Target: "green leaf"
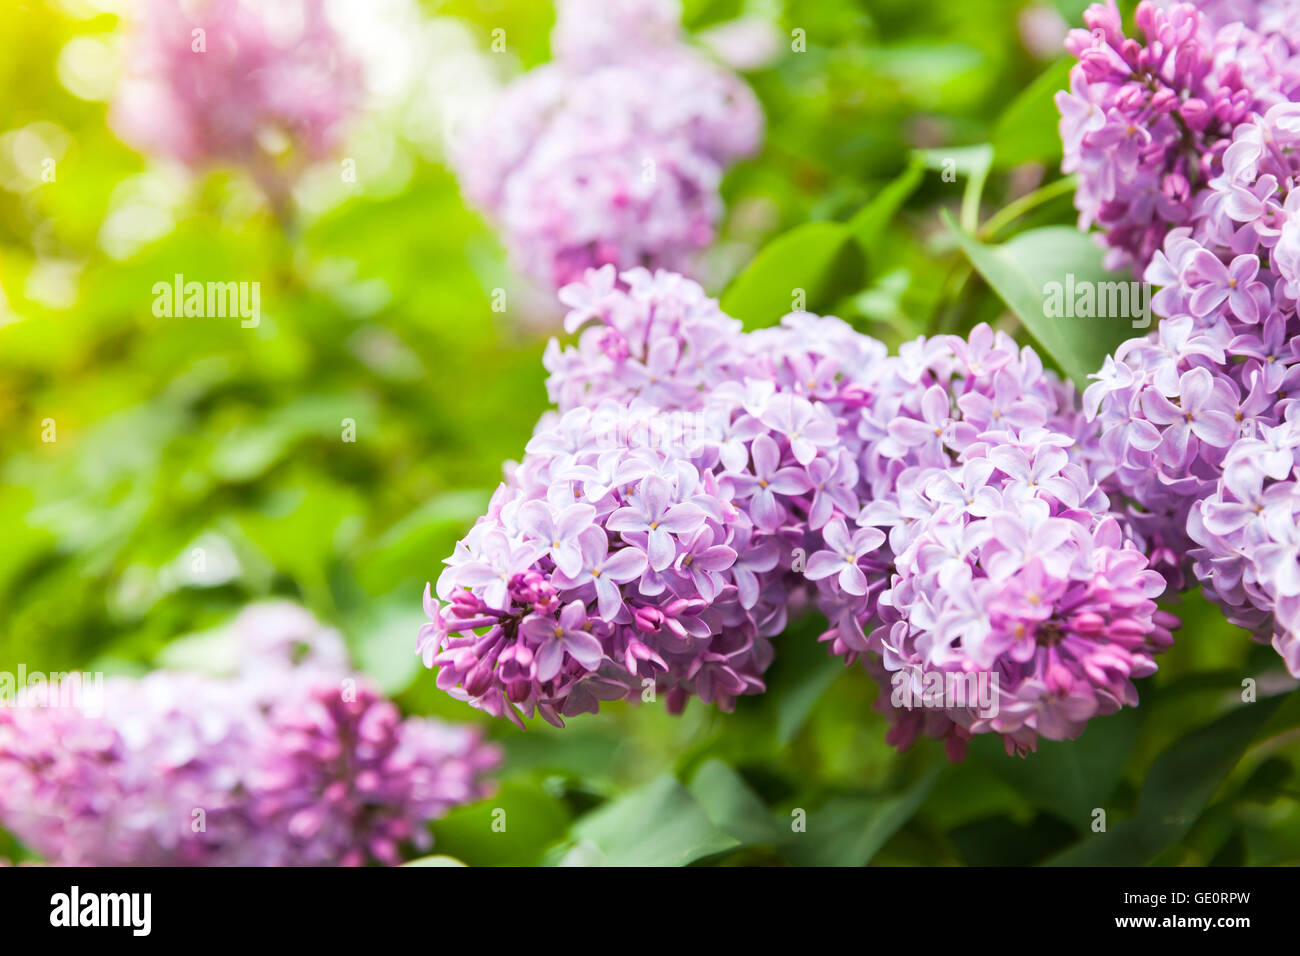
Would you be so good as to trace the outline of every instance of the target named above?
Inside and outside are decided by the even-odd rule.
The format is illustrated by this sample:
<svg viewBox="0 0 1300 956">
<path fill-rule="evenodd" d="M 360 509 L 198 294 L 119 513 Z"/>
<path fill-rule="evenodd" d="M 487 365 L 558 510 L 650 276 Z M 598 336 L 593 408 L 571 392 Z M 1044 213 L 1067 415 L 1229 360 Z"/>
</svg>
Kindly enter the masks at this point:
<svg viewBox="0 0 1300 956">
<path fill-rule="evenodd" d="M 1092 722 L 1078 739 L 1070 741 L 1040 741 L 1038 751 L 1021 759 L 1007 758 L 1000 739 L 988 735 L 974 743 L 971 753 L 1039 807 L 1052 812 L 1078 830 L 1087 832 L 1092 822 L 1091 811 L 1106 804 L 1120 782 L 1124 765 L 1137 740 L 1139 723 L 1137 710 L 1126 708 L 1114 714 Z"/>
<path fill-rule="evenodd" d="M 926 166 L 922 157 L 914 153 L 911 160 L 902 173 L 886 185 L 848 221 L 848 227 L 863 248 L 869 262 L 874 259 L 886 228 L 904 204 L 920 185 L 924 178 Z"/>
<path fill-rule="evenodd" d="M 1054 92 L 1068 87 L 1070 68 L 1075 61 L 1071 58 L 1062 58 L 1051 65 L 1017 96 L 1002 114 L 993 129 L 992 140 L 997 168 L 1006 168 L 1033 160 L 1054 166 L 1063 154 L 1058 128 L 1059 115 L 1054 100 Z"/>
<path fill-rule="evenodd" d="M 577 842 L 588 841 L 596 847 L 610 866 L 680 866 L 740 846 L 740 841 L 717 828 L 694 797 L 672 776 L 667 774 L 581 818 L 572 828 L 572 836 Z"/>
<path fill-rule="evenodd" d="M 724 312 L 743 321 L 747 329 L 772 325 L 797 308 L 801 297 L 803 310 L 818 312 L 830 306 L 844 295 L 860 287 L 865 273 L 865 259 L 852 231 L 846 224 L 835 222 L 811 222 L 786 232 L 765 246 L 746 269 L 732 281 L 722 296 L 721 307 Z"/>
<path fill-rule="evenodd" d="M 700 766 L 689 784 L 689 789 L 713 824 L 746 845 L 775 844 L 786 836 L 777 826 L 770 811 L 739 774 L 720 759 L 710 759 Z"/>
<path fill-rule="evenodd" d="M 803 727 L 815 705 L 825 692 L 846 670 L 842 660 L 829 655 L 824 644 L 818 642 L 816 633 L 811 633 L 804 640 L 783 640 L 780 668 L 769 680 L 769 692 L 773 692 L 777 743 L 783 748 L 791 742 Z M 807 624 L 801 630 L 807 630 Z"/>
<path fill-rule="evenodd" d="M 969 260 L 990 287 L 1013 312 L 1046 353 L 1081 389 L 1088 384 L 1087 376 L 1100 368 L 1104 359 L 1128 338 L 1144 333 L 1131 318 L 1123 315 L 1103 318 L 1071 317 L 1057 314 L 1074 305 L 1079 291 L 1090 287 L 1104 309 L 1109 310 L 1103 290 L 1121 291 L 1125 302 L 1136 285 L 1103 268 L 1101 251 L 1086 235 L 1069 226 L 1049 226 L 1020 233 L 1002 245 L 985 245 L 957 226 L 945 212 L 944 218 Z"/>
<path fill-rule="evenodd" d="M 373 417 L 369 400 L 340 396 L 308 395 L 277 409 L 257 423 L 240 426 L 221 436 L 212 448 L 211 469 L 221 480 L 243 482 L 257 478 L 288 454 L 295 444 L 310 435 L 316 435 L 335 443 L 340 440 L 344 419 L 363 420 Z"/>
<path fill-rule="evenodd" d="M 346 630 L 353 659 L 358 667 L 376 682 L 384 693 L 394 696 L 405 690 L 422 670 L 420 657 L 414 653 L 412 637 L 426 620 L 421 606 L 409 598 L 362 605 L 359 612 L 348 617 Z"/>
<path fill-rule="evenodd" d="M 540 862 L 546 849 L 563 838 L 570 816 L 561 801 L 547 792 L 540 784 L 518 780 L 503 782 L 497 793 L 485 800 L 456 808 L 434 823 L 435 845 L 440 851 L 478 866 L 490 865 L 531 866 Z"/>
<path fill-rule="evenodd" d="M 750 741 L 763 740 L 765 756 L 780 757 L 804 727 L 818 702 L 834 682 L 848 671 L 842 659 L 830 656 L 825 645 L 817 639 L 828 627 L 825 617 L 817 613 L 808 613 L 792 619 L 779 639 L 778 652 L 772 666 L 764 675 L 765 693 L 752 698 L 742 698 L 735 717 L 753 720 Z"/>
<path fill-rule="evenodd" d="M 490 490 L 459 490 L 440 493 L 397 522 L 380 536 L 359 562 L 359 580 L 371 593 L 381 594 L 392 590 L 395 583 L 404 581 L 415 572 L 436 578 L 439 568 L 436 558 L 451 553 L 455 543 L 485 510 L 491 494 Z"/>
<path fill-rule="evenodd" d="M 1027 823 L 1021 823 L 1006 815 L 988 816 L 949 830 L 948 838 L 956 848 L 963 862 L 971 866 L 1031 866 L 1076 839 L 1078 835 L 1055 815 L 1039 814 Z"/>
<path fill-rule="evenodd" d="M 1238 707 L 1209 724 L 1195 730 L 1165 750 L 1151 765 L 1140 794 L 1137 814 L 1102 833 L 1090 835 L 1074 847 L 1049 861 L 1054 865 L 1140 865 L 1148 863 L 1182 839 L 1194 825 L 1213 796 L 1252 745 L 1262 738 L 1300 725 L 1300 693 L 1275 697 Z"/>
<path fill-rule="evenodd" d="M 916 812 L 924 801 L 940 772 L 934 769 L 901 793 L 893 795 L 859 795 L 833 799 L 820 809 L 808 815 L 806 832 L 794 834 L 783 853 L 795 865 L 829 866 L 865 866 L 878 851 Z"/>
</svg>

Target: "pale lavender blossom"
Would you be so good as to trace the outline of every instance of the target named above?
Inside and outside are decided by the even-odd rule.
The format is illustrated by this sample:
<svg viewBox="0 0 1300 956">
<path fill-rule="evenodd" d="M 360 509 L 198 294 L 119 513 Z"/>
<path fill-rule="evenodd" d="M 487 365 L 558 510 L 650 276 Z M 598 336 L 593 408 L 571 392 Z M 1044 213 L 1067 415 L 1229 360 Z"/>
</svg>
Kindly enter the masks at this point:
<svg viewBox="0 0 1300 956">
<path fill-rule="evenodd" d="M 130 145 L 198 167 L 229 163 L 247 168 L 279 209 L 285 205 L 294 177 L 308 163 L 328 155 L 338 144 L 363 95 L 361 69 L 328 16 L 325 0 L 284 0 L 265 4 L 250 0 L 213 0 L 197 5 L 168 0 L 141 0 L 129 13 L 124 75 L 109 117 L 114 128 Z"/>
<path fill-rule="evenodd" d="M 639 266 L 690 272 L 696 253 L 712 242 L 723 210 L 718 188 L 727 167 L 758 149 L 764 121 L 757 100 L 742 80 L 692 47 L 681 36 L 679 6 L 664 0 L 637 0 L 615 3 L 561 0 L 552 43 L 555 59 L 510 83 L 477 122 L 471 123 L 451 144 L 451 158 L 467 198 L 499 227 L 515 266 L 539 282 L 556 290 L 581 278 L 588 268 L 611 265 L 623 271 Z M 625 343 L 609 340 L 612 351 Z"/>
<path fill-rule="evenodd" d="M 140 678 L 110 677 L 102 686 L 50 684 L 17 706 L 0 708 L 0 823 L 29 849 L 51 864 L 124 866 L 393 864 L 432 843 L 428 823 L 454 806 L 487 796 L 486 774 L 501 757 L 476 731 L 418 718 L 401 718 L 394 705 L 349 670 L 339 635 L 293 604 L 279 602 L 251 606 L 236 619 L 231 635 L 238 658 L 237 673 L 223 677 L 159 670 Z"/>
</svg>

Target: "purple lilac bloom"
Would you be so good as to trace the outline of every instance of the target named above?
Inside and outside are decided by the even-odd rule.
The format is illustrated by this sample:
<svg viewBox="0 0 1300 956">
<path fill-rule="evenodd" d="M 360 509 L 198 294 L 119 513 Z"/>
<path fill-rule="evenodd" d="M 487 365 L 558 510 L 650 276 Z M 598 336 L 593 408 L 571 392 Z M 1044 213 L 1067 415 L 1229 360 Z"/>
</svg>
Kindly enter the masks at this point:
<svg viewBox="0 0 1300 956">
<path fill-rule="evenodd" d="M 945 739 L 951 757 L 959 759 L 973 734 L 998 733 L 1011 753 L 1033 751 L 1039 738 L 1076 738 L 1090 719 L 1138 702 L 1132 680 L 1155 672 L 1154 655 L 1170 646 L 1173 620 L 1154 605 L 1165 586 L 1112 508 L 1103 487 L 1111 480 L 1104 454 L 1078 411 L 1072 387 L 1045 371 L 1032 348 L 1019 349 L 1009 337 L 979 325 L 967 340 L 952 336 L 918 340 L 879 366 L 866 384 L 871 399 L 857 412 L 864 507 L 859 514 L 831 521 L 821 531 L 827 547 L 811 556 L 806 574 L 819 581 L 821 601 L 833 626 L 822 638 L 850 661 L 872 651 L 867 666 L 886 687 L 882 705 L 895 724 L 889 740 L 905 748 L 920 734 Z M 902 682 L 920 689 L 929 674 L 982 674 L 997 676 L 997 713 L 968 706 L 895 707 L 888 690 Z"/>
<path fill-rule="evenodd" d="M 549 372 L 547 391 L 562 413 L 579 406 L 594 406 L 607 398 L 624 404 L 638 398 L 666 410 L 698 411 L 708 391 L 739 378 L 748 359 L 743 353 L 741 323 L 725 315 L 696 283 L 671 272 L 633 269 L 616 276 L 614 266 L 603 266 L 560 290 L 559 299 L 570 308 L 565 320 L 566 332 L 582 331 L 575 346 L 563 348 L 552 338 L 542 361 Z M 751 434 L 736 441 L 753 439 Z"/>
<path fill-rule="evenodd" d="M 145 151 L 177 159 L 195 167 L 227 162 L 247 167 L 275 203 L 284 203 L 294 175 L 307 163 L 325 156 L 339 143 L 346 122 L 358 107 L 362 93 L 361 71 L 328 18 L 324 0 L 293 0 L 272 4 L 241 0 L 210 0 L 191 16 L 191 6 L 171 0 L 145 0 L 128 20 L 126 71 L 112 110 L 112 124 L 125 141 Z"/>
<path fill-rule="evenodd" d="M 1013 753 L 1033 749 L 1039 737 L 1076 737 L 1089 719 L 1137 702 L 1132 679 L 1151 674 L 1176 622 L 1153 603 L 1166 586 L 1109 502 L 1114 470 L 1069 387 L 1044 370 L 1036 354 L 982 325 L 967 339 L 948 337 L 907 343 L 896 358 L 837 319 L 792 313 L 778 327 L 745 334 L 687 279 L 638 270 L 616 278 L 607 267 L 562 290 L 579 346 L 547 349 L 551 393 L 561 409 L 544 417 L 526 451 L 424 599 L 428 617 L 416 648 L 451 695 L 516 722 L 536 714 L 551 722 L 598 709 L 601 700 L 644 698 L 651 687 L 676 711 L 692 695 L 730 709 L 738 695 L 759 692 L 775 634 L 814 598 L 832 623 L 824 639 L 848 660 L 881 657 L 885 673 L 993 671 L 1001 683 L 998 716 L 953 707 L 918 718 L 896 707 L 894 741 L 905 746 L 919 729 L 946 739 L 955 759 L 974 733 L 999 733 Z M 589 507 L 592 521 L 578 533 L 583 552 L 582 571 L 559 570 L 536 533 L 576 503 Z M 503 581 L 509 603 L 492 600 Z M 551 518 L 519 520 L 542 508 Z"/>
<path fill-rule="evenodd" d="M 562 0 L 553 40 L 555 60 L 526 74 L 507 86 L 485 116 L 457 137 L 450 156 L 467 198 L 499 226 L 515 265 L 539 282 L 557 289 L 581 277 L 589 267 L 611 264 L 622 270 L 640 266 L 688 271 L 694 254 L 712 242 L 722 210 L 717 187 L 728 165 L 757 150 L 764 122 L 757 100 L 742 80 L 681 41 L 678 6 L 665 0 L 639 0 L 632 4 Z"/>
<path fill-rule="evenodd" d="M 744 463 L 735 471 L 721 461 L 722 422 L 749 414 L 734 397 L 721 392 L 709 396 L 683 436 L 664 435 L 627 425 L 639 418 L 651 426 L 660 410 L 637 399 L 625 406 L 608 399 L 595 408 L 577 407 L 540 426 L 524 458 L 494 498 L 492 507 L 459 545 L 425 604 L 431 620 L 422 631 L 418 649 L 429 666 L 438 667 L 438 685 L 480 709 L 516 720 L 536 713 L 559 726 L 565 717 L 596 710 L 603 699 L 638 698 L 652 686 L 676 711 L 691 694 L 730 710 L 737 695 L 762 691 L 761 675 L 772 658 L 768 639 L 784 628 L 791 548 L 798 543 L 812 485 L 784 437 L 763 427 L 745 444 Z M 537 523 L 519 520 L 543 507 L 558 515 L 578 503 L 586 507 L 590 523 L 577 534 L 581 554 L 577 571 L 561 570 L 534 533 Z M 504 601 L 494 600 L 496 579 L 481 570 L 489 565 L 506 580 Z M 556 437 L 568 429 L 585 437 L 576 447 Z M 508 563 L 493 563 L 492 553 L 505 556 Z"/>
<path fill-rule="evenodd" d="M 403 846 L 426 851 L 433 842 L 426 824 L 454 806 L 487 796 L 479 776 L 498 762 L 496 752 L 481 745 L 474 730 L 448 727 L 424 718 L 402 718 L 395 705 L 366 685 L 340 688 L 337 684 L 317 682 L 285 696 L 266 711 L 264 729 L 258 734 L 248 778 L 249 812 L 260 829 L 274 833 L 282 845 L 280 865 L 396 865 L 404 859 Z"/>
<path fill-rule="evenodd" d="M 285 686 L 301 681 L 309 675 L 321 675 L 327 679 L 337 680 L 350 673 L 348 651 L 340 633 L 317 620 L 309 611 L 290 601 L 267 601 L 248 605 L 235 618 L 230 627 L 237 664 L 236 673 L 242 691 L 259 705 L 269 704 L 282 694 Z"/>
<path fill-rule="evenodd" d="M 620 0 L 612 3 L 607 0 L 564 0 L 557 4 L 557 18 L 552 37 L 552 47 L 556 58 L 577 68 L 588 69 L 623 61 L 629 58 L 655 54 L 666 47 L 671 48 L 683 42 L 680 0 Z"/>
<path fill-rule="evenodd" d="M 139 680 L 109 678 L 97 693 L 89 682 L 47 685 L 48 698 L 33 697 L 0 710 L 0 820 L 15 837 L 47 862 L 62 865 L 236 865 L 268 862 L 275 844 L 260 835 L 238 794 L 246 773 L 255 727 L 244 719 L 248 706 L 233 685 L 198 676 L 157 672 Z"/>
<path fill-rule="evenodd" d="M 1300 379 L 1293 342 L 1300 330 L 1295 310 L 1300 264 L 1293 252 L 1300 243 L 1300 201 L 1293 187 L 1300 175 L 1300 105 L 1285 101 L 1234 127 L 1218 173 L 1207 185 L 1194 217 L 1170 233 L 1146 270 L 1146 280 L 1161 287 L 1152 304 L 1164 317 L 1155 333 L 1124 343 L 1102 368 L 1085 395 L 1085 408 L 1100 423 L 1102 444 L 1113 461 L 1115 484 L 1132 503 L 1129 520 L 1153 560 L 1176 587 L 1193 575 L 1234 620 L 1276 645 L 1292 668 L 1295 663 L 1286 623 L 1273 617 L 1285 595 L 1255 579 L 1254 552 L 1244 555 L 1239 538 L 1218 533 L 1224 506 L 1238 506 L 1261 489 L 1238 474 L 1230 476 L 1228 463 L 1267 435 L 1280 435 Z M 1210 507 L 1221 518 L 1205 518 Z"/>
<path fill-rule="evenodd" d="M 812 590 L 794 561 L 823 539 L 817 530 L 860 509 L 856 422 L 845 418 L 866 400 L 857 384 L 885 350 L 838 320 L 793 313 L 779 327 L 747 335 L 695 283 L 674 274 L 634 269 L 617 278 L 607 266 L 562 290 L 570 331 L 581 331 L 576 348 L 548 347 L 549 388 L 560 409 L 546 415 L 487 512 L 458 546 L 425 602 L 428 618 L 417 648 L 427 666 L 438 668 L 438 685 L 478 708 L 517 721 L 536 714 L 553 723 L 598 708 L 600 701 L 662 693 L 675 711 L 692 695 L 730 710 L 739 695 L 757 693 L 773 653 L 769 639 L 783 630 L 790 607 L 806 600 Z M 559 567 L 546 532 L 579 505 L 587 525 L 576 532 L 581 567 Z M 855 546 L 864 550 L 876 531 L 857 531 Z"/>
<path fill-rule="evenodd" d="M 292 604 L 253 605 L 238 617 L 232 630 L 240 657 L 239 673 L 226 678 L 159 670 L 139 679 L 109 678 L 100 686 L 70 679 L 29 691 L 13 706 L 0 708 L 0 823 L 47 862 L 66 865 L 307 865 L 399 862 L 407 846 L 423 850 L 430 844 L 426 824 L 451 807 L 486 795 L 485 775 L 501 757 L 473 731 L 419 718 L 401 719 L 394 706 L 349 672 L 338 635 Z"/>
<path fill-rule="evenodd" d="M 1075 201 L 1081 229 L 1097 224 L 1110 268 L 1132 265 L 1142 272 L 1173 229 L 1191 223 L 1201 214 L 1215 180 L 1222 178 L 1236 127 L 1276 105 L 1300 98 L 1300 32 L 1294 4 L 1278 3 L 1275 10 L 1251 19 L 1253 26 L 1217 17 L 1234 15 L 1236 4 L 1214 4 L 1208 14 L 1185 2 L 1163 8 L 1147 0 L 1138 5 L 1134 20 L 1141 39 L 1125 37 L 1115 0 L 1094 4 L 1084 14 L 1085 29 L 1071 31 L 1066 46 L 1079 61 L 1071 71 L 1070 91 L 1057 94 L 1064 151 L 1063 169 L 1080 177 Z M 1239 191 L 1232 201 L 1252 205 L 1263 201 Z"/>
<path fill-rule="evenodd" d="M 1261 641 L 1271 642 L 1293 676 L 1300 676 L 1300 480 L 1300 421 L 1292 411 L 1286 420 L 1275 426 L 1260 425 L 1257 432 L 1241 437 L 1227 452 L 1221 477 L 1213 494 L 1197 502 L 1189 515 L 1188 533 L 1199 546 L 1189 556 L 1208 596 L 1217 603 L 1233 623 L 1249 630 Z"/>
<path fill-rule="evenodd" d="M 1103 366 L 1085 395 L 1085 408 L 1098 422 L 1117 488 L 1130 500 L 1129 524 L 1154 564 L 1179 588 L 1193 575 L 1233 621 L 1273 644 L 1294 674 L 1298 665 L 1290 589 L 1298 559 L 1289 549 L 1290 409 L 1300 376 L 1293 341 L 1300 332 L 1295 305 L 1300 291 L 1300 201 L 1294 187 L 1300 175 L 1300 20 L 1295 2 L 1242 3 L 1216 0 L 1201 7 L 1140 5 L 1135 19 L 1146 45 L 1123 39 L 1114 7 L 1093 6 L 1085 18 L 1093 33 L 1075 32 L 1069 46 L 1080 59 L 1072 74 L 1072 94 L 1059 96 L 1067 170 L 1079 170 L 1081 225 L 1100 222 L 1113 264 L 1132 260 L 1159 289 L 1151 303 L 1163 320 L 1149 336 L 1128 341 Z M 1144 140 L 1134 159 L 1121 142 L 1121 133 Z"/>
</svg>

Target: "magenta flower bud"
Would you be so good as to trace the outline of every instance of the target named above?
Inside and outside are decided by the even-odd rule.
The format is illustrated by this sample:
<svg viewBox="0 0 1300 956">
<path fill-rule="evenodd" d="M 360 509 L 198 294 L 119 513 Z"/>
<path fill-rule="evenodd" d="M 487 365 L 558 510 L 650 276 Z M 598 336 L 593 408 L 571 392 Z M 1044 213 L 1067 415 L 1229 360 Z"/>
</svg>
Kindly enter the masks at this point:
<svg viewBox="0 0 1300 956">
<path fill-rule="evenodd" d="M 465 590 L 458 590 L 450 599 L 450 612 L 453 617 L 465 619 L 479 616 L 483 610 L 482 601 L 474 594 Z"/>
<path fill-rule="evenodd" d="M 658 633 L 665 620 L 665 614 L 657 608 L 647 607 L 636 608 L 634 615 L 634 619 L 639 630 L 649 633 Z"/>
<path fill-rule="evenodd" d="M 1058 695 L 1068 694 L 1073 687 L 1075 682 L 1071 672 L 1059 663 L 1054 663 L 1047 668 L 1045 680 L 1046 685 L 1051 692 Z"/>
<path fill-rule="evenodd" d="M 1150 97 L 1150 106 L 1156 113 L 1167 113 L 1174 109 L 1181 103 L 1178 94 L 1173 90 L 1166 88 L 1158 91 Z"/>
<path fill-rule="evenodd" d="M 492 668 L 481 665 L 473 668 L 467 676 L 465 683 L 467 693 L 474 697 L 482 696 L 492 685 L 495 677 Z"/>
<path fill-rule="evenodd" d="M 1103 616 L 1094 612 L 1085 612 L 1074 617 L 1071 621 L 1071 629 L 1077 633 L 1088 636 L 1096 636 L 1102 634 L 1106 627 L 1106 621 Z"/>
<path fill-rule="evenodd" d="M 1080 56 L 1080 66 L 1089 82 L 1096 83 L 1106 82 L 1110 79 L 1114 70 L 1113 60 L 1102 51 L 1095 49 L 1089 49 Z"/>
<path fill-rule="evenodd" d="M 1137 28 L 1144 33 L 1149 35 L 1153 33 L 1156 28 L 1156 14 L 1159 9 L 1157 5 L 1149 0 L 1142 0 L 1135 9 L 1134 16 L 1134 21 Z"/>
<path fill-rule="evenodd" d="M 1161 191 L 1165 198 L 1175 203 L 1184 203 L 1191 192 L 1191 187 L 1186 177 L 1177 171 L 1166 176 L 1162 182 Z"/>
<path fill-rule="evenodd" d="M 1145 52 L 1143 47 L 1135 40 L 1130 38 L 1124 40 L 1120 47 L 1119 52 L 1121 57 L 1131 68 L 1138 69 L 1141 65 L 1141 58 Z"/>
<path fill-rule="evenodd" d="M 1147 93 L 1140 85 L 1130 83 L 1123 86 L 1116 97 L 1116 107 L 1126 113 L 1139 111 L 1145 103 L 1147 98 Z"/>
<path fill-rule="evenodd" d="M 1204 131 L 1212 118 L 1212 113 L 1204 101 L 1198 98 L 1191 98 L 1184 101 L 1179 109 L 1179 113 L 1189 128 L 1195 131 Z"/>
</svg>

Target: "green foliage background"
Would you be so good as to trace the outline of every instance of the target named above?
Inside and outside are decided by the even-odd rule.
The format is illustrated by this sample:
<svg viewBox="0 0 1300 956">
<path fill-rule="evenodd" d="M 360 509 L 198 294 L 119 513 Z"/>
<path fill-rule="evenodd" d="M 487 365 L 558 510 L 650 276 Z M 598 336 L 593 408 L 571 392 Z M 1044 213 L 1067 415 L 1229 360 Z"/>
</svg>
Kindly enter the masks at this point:
<svg viewBox="0 0 1300 956">
<path fill-rule="evenodd" d="M 0 4 L 0 133 L 49 122 L 65 134 L 56 182 L 0 188 L 0 670 L 142 672 L 153 666 L 193 664 L 202 642 L 184 639 L 223 624 L 246 601 L 276 594 L 297 599 L 346 632 L 356 661 L 410 712 L 472 722 L 486 719 L 438 692 L 412 652 L 422 589 L 479 511 L 546 405 L 540 357 L 547 335 L 517 307 L 493 313 L 490 290 L 512 285 L 500 246 L 439 163 L 419 159 L 405 187 L 391 195 L 360 194 L 288 234 L 266 211 L 242 206 L 238 172 L 217 172 L 196 180 L 171 230 L 119 262 L 99 242 L 116 198 L 148 164 L 107 129 L 105 104 L 78 99 L 61 84 L 56 65 L 68 39 L 115 30 L 113 16 L 80 17 L 75 1 Z M 960 864 L 1070 862 L 1275 864 L 1300 862 L 1299 706 L 1278 660 L 1193 594 L 1174 607 L 1187 623 L 1157 676 L 1141 682 L 1142 707 L 1093 722 L 1082 738 L 1019 760 L 982 738 L 962 765 L 949 765 L 933 741 L 895 754 L 866 675 L 827 659 L 811 619 L 781 637 L 768 691 L 727 716 L 694 703 L 677 719 L 655 706 L 617 705 L 559 731 L 485 723 L 508 753 L 499 795 L 436 823 L 437 851 L 473 864 L 612 863 Z M 784 54 L 750 77 L 770 123 L 762 155 L 734 169 L 725 184 L 729 215 L 714 267 L 725 307 L 755 326 L 788 312 L 791 287 L 807 288 L 809 309 L 836 313 L 887 342 L 994 321 L 1041 347 L 1076 379 L 1132 331 L 1122 327 L 1035 328 L 1033 295 L 1044 275 L 1100 268 L 1086 238 L 1017 233 L 1074 223 L 1068 183 L 1060 183 L 1052 91 L 1062 86 L 1064 66 L 1027 53 L 1018 29 L 1021 0 L 686 2 L 693 31 L 757 10 L 806 35 L 807 52 Z M 153 317 L 151 286 L 178 272 L 188 279 L 261 282 L 263 323 Z M 449 0 L 426 11 L 467 20 L 481 37 L 503 26 L 516 69 L 545 61 L 552 10 L 536 0 Z M 196 544 L 225 541 L 240 561 L 237 577 L 200 587 L 180 572 Z M 51 261 L 75 265 L 72 301 L 44 293 Z M 1083 3 L 1061 0 L 1054 8 L 1076 25 Z M 1243 679 L 1258 681 L 1260 701 L 1241 703 Z M 357 442 L 340 442 L 341 419 L 356 420 Z M 1093 833 L 1094 809 L 1106 810 L 1110 833 Z M 493 809 L 506 809 L 506 833 L 491 828 Z M 24 853 L 0 834 L 0 857 Z M 56 424 L 57 442 L 41 441 L 47 418 Z"/>
</svg>

